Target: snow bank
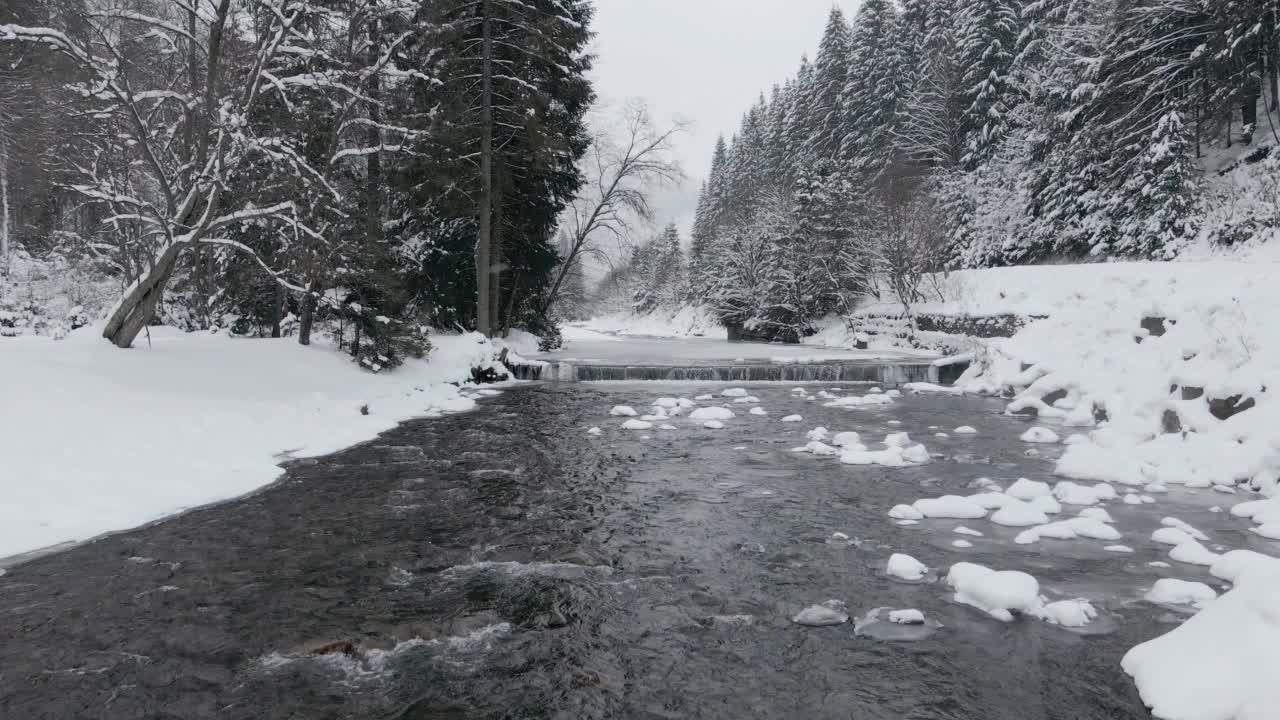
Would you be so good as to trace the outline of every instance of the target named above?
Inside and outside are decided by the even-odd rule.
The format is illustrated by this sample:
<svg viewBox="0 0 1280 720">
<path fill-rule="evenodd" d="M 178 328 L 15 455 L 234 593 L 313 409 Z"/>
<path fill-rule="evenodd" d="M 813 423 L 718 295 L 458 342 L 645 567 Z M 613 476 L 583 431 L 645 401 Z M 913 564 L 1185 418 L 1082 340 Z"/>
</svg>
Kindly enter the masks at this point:
<svg viewBox="0 0 1280 720">
<path fill-rule="evenodd" d="M 1132 676 L 1145 703 L 1151 707 L 1154 715 L 1163 720 L 1271 720 L 1280 706 L 1280 685 L 1274 681 L 1275 668 L 1280 664 L 1280 575 L 1270 571 L 1241 575 L 1234 589 L 1207 604 L 1200 612 L 1166 634 L 1132 648 L 1122 659 L 1122 669 Z"/>
<path fill-rule="evenodd" d="M 38 337 L 0 339 L 0 396 L 7 427 L 0 435 L 0 557 L 140 525 L 181 510 L 240 495 L 270 483 L 280 475 L 280 456 L 318 456 L 366 440 L 408 418 L 471 409 L 475 401 L 451 382 L 467 382 L 472 366 L 493 366 L 494 347 L 478 335 L 435 335 L 429 361 L 410 361 L 391 373 L 373 374 L 359 370 L 344 356 L 318 345 L 306 349 L 290 339 L 232 339 L 223 335 L 185 334 L 166 328 L 150 328 L 151 343 L 141 337 L 132 350 L 119 350 L 101 339 L 95 328 L 84 328 L 59 341 Z"/>
<path fill-rule="evenodd" d="M 1070 425 L 1099 425 L 1084 440 L 1068 445 L 1057 464 L 1056 473 L 1073 479 L 1142 485 L 1153 482 L 1203 487 L 1249 483 L 1261 489 L 1272 484 L 1280 467 L 1280 406 L 1264 388 L 1280 387 L 1280 338 L 1272 320 L 1280 309 L 1280 290 L 1274 262 L 1246 263 L 1218 260 L 1164 263 L 1142 262 L 993 269 L 952 274 L 968 288 L 964 300 L 940 307 L 939 311 L 984 314 L 1003 312 L 1048 316 L 1023 327 L 1013 338 L 992 340 L 957 384 L 967 392 L 1014 393 L 1010 408 L 1060 418 Z"/>
</svg>

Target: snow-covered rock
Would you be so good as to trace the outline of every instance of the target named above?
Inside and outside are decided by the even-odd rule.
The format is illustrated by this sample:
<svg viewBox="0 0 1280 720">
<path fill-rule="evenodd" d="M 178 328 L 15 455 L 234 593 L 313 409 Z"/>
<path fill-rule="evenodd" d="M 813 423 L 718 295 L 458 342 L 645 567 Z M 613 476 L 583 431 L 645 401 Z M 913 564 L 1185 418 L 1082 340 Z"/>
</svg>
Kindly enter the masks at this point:
<svg viewBox="0 0 1280 720">
<path fill-rule="evenodd" d="M 958 526 L 952 530 L 958 534 L 966 535 L 976 537 L 983 537 L 983 533 L 964 526 Z"/>
<path fill-rule="evenodd" d="M 647 430 L 653 428 L 653 422 L 632 418 L 622 423 L 621 428 L 625 430 Z"/>
<path fill-rule="evenodd" d="M 803 419 L 802 415 L 794 414 L 781 418 L 781 422 L 792 423 L 797 422 L 801 422 Z"/>
<path fill-rule="evenodd" d="M 818 441 L 826 441 L 830 435 L 829 431 L 824 427 L 820 426 L 807 432 L 806 437 L 811 440 Z"/>
<path fill-rule="evenodd" d="M 1215 577 L 1234 583 L 1238 582 L 1243 575 L 1250 574 L 1280 574 L 1280 559 L 1269 555 L 1246 549 L 1229 550 L 1219 556 L 1210 567 L 1210 573 Z"/>
<path fill-rule="evenodd" d="M 908 581 L 915 581 L 922 580 L 928 572 L 928 567 L 913 557 L 907 554 L 895 553 L 888 559 L 885 570 L 887 576 Z"/>
<path fill-rule="evenodd" d="M 962 549 L 969 548 L 973 546 L 971 542 L 967 540 L 963 539 L 956 539 L 951 542 L 951 546 Z"/>
<path fill-rule="evenodd" d="M 1162 578 L 1157 581 L 1144 597 L 1149 602 L 1166 605 L 1189 605 L 1198 608 L 1202 608 L 1217 598 L 1217 592 L 1204 583 L 1171 578 Z"/>
<path fill-rule="evenodd" d="M 612 407 L 609 413 L 612 416 L 616 416 L 633 417 L 639 414 L 635 409 L 629 406 L 621 405 L 617 405 Z"/>
<path fill-rule="evenodd" d="M 964 425 L 955 428 L 952 432 L 953 434 L 964 435 L 970 435 L 977 434 L 978 431 L 974 427 L 970 426 Z"/>
<path fill-rule="evenodd" d="M 703 423 L 703 427 L 709 429 L 723 429 L 725 425 L 722 421 L 718 420 L 708 420 Z"/>
<path fill-rule="evenodd" d="M 850 431 L 836 433 L 832 438 L 831 443 L 839 447 L 850 447 L 860 445 L 860 437 L 859 433 Z"/>
<path fill-rule="evenodd" d="M 1028 501 L 1038 497 L 1051 495 L 1052 491 L 1048 483 L 1030 480 L 1026 478 L 1019 478 L 1005 490 L 1005 494 L 1020 500 Z"/>
<path fill-rule="evenodd" d="M 1120 539 L 1121 533 L 1110 525 L 1087 517 L 1075 517 L 1031 527 L 1018 535 L 1015 539 L 1016 544 L 1030 544 L 1045 538 L 1065 540 L 1084 538 L 1112 541 Z"/>
<path fill-rule="evenodd" d="M 764 416 L 768 414 L 764 408 L 758 406 L 754 406 L 749 410 L 749 414 L 759 416 Z"/>
<path fill-rule="evenodd" d="M 1009 498 L 991 515 L 990 520 L 997 524 L 1010 527 L 1025 527 L 1045 524 L 1050 521 L 1046 513 L 1025 501 Z"/>
<path fill-rule="evenodd" d="M 695 421 L 703 421 L 716 420 L 720 421 L 732 419 L 736 416 L 730 409 L 723 407 L 700 407 L 689 414 L 689 419 Z"/>
<path fill-rule="evenodd" d="M 888 615 L 890 621 L 899 624 L 921 624 L 925 622 L 925 617 L 923 613 L 916 609 L 902 609 L 890 611 Z"/>
<path fill-rule="evenodd" d="M 1220 556 L 1207 548 L 1196 540 L 1189 539 L 1186 541 L 1175 545 L 1169 553 L 1169 557 L 1176 561 L 1191 564 L 1207 566 L 1212 566 Z"/>
<path fill-rule="evenodd" d="M 595 436 L 601 434 L 602 432 L 601 428 L 597 427 L 592 427 L 587 430 L 587 434 Z"/>
<path fill-rule="evenodd" d="M 805 608 L 791 618 L 793 622 L 800 625 L 816 627 L 838 625 L 847 622 L 849 618 L 846 605 L 840 600 L 828 600 L 822 603 Z"/>
<path fill-rule="evenodd" d="M 723 390 L 720 394 L 724 397 L 735 398 L 748 396 L 748 391 L 744 388 L 730 388 Z"/>
<path fill-rule="evenodd" d="M 1059 442 L 1060 438 L 1055 432 L 1047 428 L 1037 426 L 1029 429 L 1020 436 L 1021 441 L 1032 443 L 1041 443 L 1046 444 Z"/>
<path fill-rule="evenodd" d="M 1109 523 L 1114 523 L 1114 519 L 1106 509 L 1097 507 L 1089 507 L 1081 510 L 1078 514 L 1079 517 L 1086 517 L 1100 522 Z"/>
<path fill-rule="evenodd" d="M 935 498 L 928 498 L 917 500 L 912 506 L 926 518 L 975 519 L 985 517 L 987 513 L 987 509 L 967 497 L 952 495 L 947 495 Z"/>
<path fill-rule="evenodd" d="M 1038 581 L 1031 575 L 1018 571 L 996 571 L 984 566 L 973 563 L 962 562 L 952 565 L 947 577 L 947 582 L 955 591 L 954 600 L 981 609 L 997 619 L 1007 622 L 1012 621 L 1014 612 L 1033 613 L 1041 607 Z"/>
<path fill-rule="evenodd" d="M 904 504 L 900 504 L 893 507 L 888 513 L 889 517 L 900 520 L 917 520 L 924 519 L 925 515 L 913 506 Z"/>
<path fill-rule="evenodd" d="M 1041 619 L 1052 624 L 1072 628 L 1083 627 L 1098 617 L 1098 611 L 1091 603 L 1084 599 L 1077 598 L 1063 600 L 1047 603 L 1035 610 L 1032 614 Z"/>
</svg>

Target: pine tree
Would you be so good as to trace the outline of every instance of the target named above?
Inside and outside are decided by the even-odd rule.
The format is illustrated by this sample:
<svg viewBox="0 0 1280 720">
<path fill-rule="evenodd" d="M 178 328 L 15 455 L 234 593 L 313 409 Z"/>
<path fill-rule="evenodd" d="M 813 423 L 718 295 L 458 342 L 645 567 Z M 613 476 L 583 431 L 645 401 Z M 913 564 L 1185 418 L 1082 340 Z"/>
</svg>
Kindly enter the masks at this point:
<svg viewBox="0 0 1280 720">
<path fill-rule="evenodd" d="M 852 37 L 849 26 L 840 10 L 832 7 L 814 65 L 812 86 L 808 88 L 805 110 L 805 155 L 812 161 L 824 161 L 833 159 L 838 155 L 841 143 L 847 132 L 847 118 L 841 104 L 841 95 L 849 76 L 849 67 Z"/>
<path fill-rule="evenodd" d="M 891 133 L 903 74 L 895 34 L 897 27 L 895 7 L 890 0 L 864 0 L 859 8 L 853 24 L 847 80 L 843 88 L 840 101 L 846 120 L 846 131 L 842 141 L 840 154 L 843 160 L 863 178 L 872 178 L 880 174 L 889 163 L 892 146 Z"/>
<path fill-rule="evenodd" d="M 1125 219 L 1121 222 L 1114 247 L 1098 249 L 1117 254 L 1160 259 L 1164 257 L 1193 235 L 1192 212 L 1196 187 L 1196 170 L 1191 158 L 1191 143 L 1188 131 L 1177 111 L 1170 111 L 1160 118 L 1134 172 L 1125 183 L 1113 202 L 1119 206 L 1114 214 Z"/>
<path fill-rule="evenodd" d="M 1010 129 L 1012 113 L 1018 102 L 1012 80 L 1012 63 L 1020 30 L 1018 10 L 1013 0 L 969 0 L 963 4 L 958 17 L 957 48 L 961 69 L 961 97 L 966 105 L 962 129 L 965 140 L 964 162 L 971 168 L 988 158 Z"/>
</svg>

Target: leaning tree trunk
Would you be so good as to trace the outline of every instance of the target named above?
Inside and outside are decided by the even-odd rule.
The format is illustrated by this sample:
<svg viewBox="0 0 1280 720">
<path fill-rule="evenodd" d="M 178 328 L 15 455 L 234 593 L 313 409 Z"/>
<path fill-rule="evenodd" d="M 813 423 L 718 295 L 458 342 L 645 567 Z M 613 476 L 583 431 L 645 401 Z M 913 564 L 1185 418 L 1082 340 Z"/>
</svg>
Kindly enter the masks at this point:
<svg viewBox="0 0 1280 720">
<path fill-rule="evenodd" d="M 168 246 L 156 259 L 151 269 L 143 274 L 126 292 L 112 312 L 103 331 L 103 337 L 122 349 L 130 347 L 137 336 L 153 317 L 155 310 L 174 271 L 184 243 L 175 243 Z"/>
</svg>

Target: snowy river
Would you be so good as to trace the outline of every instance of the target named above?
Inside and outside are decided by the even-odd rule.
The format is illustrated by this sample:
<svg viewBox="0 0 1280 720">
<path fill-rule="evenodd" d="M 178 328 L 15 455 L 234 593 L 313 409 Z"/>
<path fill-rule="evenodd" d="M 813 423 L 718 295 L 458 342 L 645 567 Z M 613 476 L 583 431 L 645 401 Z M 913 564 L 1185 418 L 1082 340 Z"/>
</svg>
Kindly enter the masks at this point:
<svg viewBox="0 0 1280 720">
<path fill-rule="evenodd" d="M 1169 491 L 1154 504 L 1106 503 L 1129 554 L 1103 550 L 1115 542 L 1083 539 L 1014 543 L 1019 530 L 980 519 L 895 523 L 888 509 L 927 496 L 979 493 L 975 478 L 1049 480 L 1056 447 L 1020 442 L 1028 420 L 1003 415 L 1000 401 L 935 395 L 904 396 L 881 406 L 829 407 L 814 394 L 864 395 L 867 387 L 809 388 L 803 397 L 786 384 L 749 386 L 754 403 L 719 396 L 725 385 L 639 383 L 517 387 L 484 399 L 477 412 L 407 423 L 377 440 L 319 460 L 294 463 L 281 483 L 254 495 L 17 566 L 0 579 L 0 706 L 14 718 L 820 718 L 944 720 L 1082 720 L 1150 717 L 1118 662 L 1127 648 L 1164 632 L 1186 614 L 1142 599 L 1162 576 L 1212 582 L 1203 568 L 1171 561 L 1150 535 L 1171 514 L 1237 548 L 1259 543 L 1209 507 L 1230 499 L 1209 491 Z M 1032 574 L 1048 600 L 1087 598 L 1099 612 L 1093 623 L 1072 630 L 1026 616 L 1007 623 L 955 600 L 944 579 L 951 564 L 964 561 Z M 841 464 L 834 458 L 792 451 L 817 427 L 858 432 L 869 446 L 898 431 L 926 444 L 931 461 L 904 467 Z M 644 414 L 659 397 L 701 397 L 701 407 L 727 405 L 735 414 L 716 430 L 682 415 L 628 431 L 609 408 L 625 404 Z M 850 622 L 820 628 L 792 622 L 801 609 L 831 600 L 845 604 Z M 931 568 L 919 583 L 890 578 L 883 570 L 893 553 L 907 553 Z M 878 608 L 920 610 L 927 627 L 860 621 Z"/>
</svg>

